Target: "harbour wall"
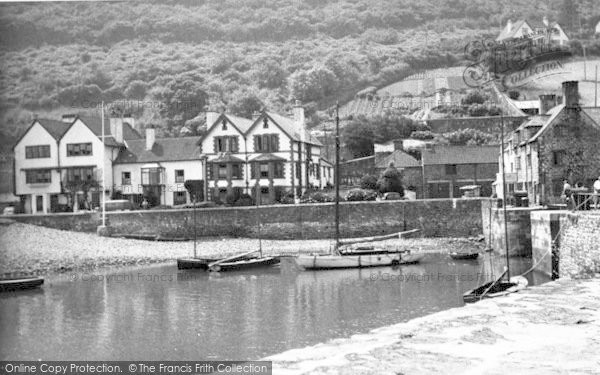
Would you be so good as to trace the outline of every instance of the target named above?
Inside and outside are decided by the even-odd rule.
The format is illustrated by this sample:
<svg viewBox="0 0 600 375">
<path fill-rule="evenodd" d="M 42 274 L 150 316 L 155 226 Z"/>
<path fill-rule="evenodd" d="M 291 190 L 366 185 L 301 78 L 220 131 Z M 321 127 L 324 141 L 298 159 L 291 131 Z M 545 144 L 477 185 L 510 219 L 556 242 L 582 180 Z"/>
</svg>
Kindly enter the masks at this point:
<svg viewBox="0 0 600 375">
<path fill-rule="evenodd" d="M 426 237 L 468 237 L 482 234 L 482 202 L 490 200 L 485 198 L 468 198 L 466 199 L 436 199 L 409 201 L 356 202 L 344 202 L 340 204 L 340 232 L 342 237 L 356 237 L 377 235 L 416 228 L 422 229 Z M 255 207 L 209 208 L 196 210 L 196 232 L 198 236 L 219 236 L 256 237 L 260 234 L 262 238 L 277 239 L 307 239 L 330 238 L 335 234 L 335 206 L 332 202 L 320 204 L 278 205 Z M 110 212 L 106 213 L 107 223 L 114 234 L 149 234 L 170 237 L 185 237 L 190 238 L 194 236 L 194 210 L 190 209 L 172 210 L 151 210 Z M 94 232 L 101 221 L 100 213 L 70 213 L 43 215 L 14 215 L 14 219 L 21 222 L 66 230 Z"/>
<path fill-rule="evenodd" d="M 506 223 L 507 225 L 509 256 L 514 257 L 532 257 L 532 232 L 530 214 L 541 208 L 519 207 L 506 207 L 507 218 Z M 506 250 L 504 213 L 499 203 L 501 201 L 494 199 L 489 199 L 482 202 L 482 219 L 483 233 L 486 245 L 499 254 L 505 254 Z"/>
</svg>

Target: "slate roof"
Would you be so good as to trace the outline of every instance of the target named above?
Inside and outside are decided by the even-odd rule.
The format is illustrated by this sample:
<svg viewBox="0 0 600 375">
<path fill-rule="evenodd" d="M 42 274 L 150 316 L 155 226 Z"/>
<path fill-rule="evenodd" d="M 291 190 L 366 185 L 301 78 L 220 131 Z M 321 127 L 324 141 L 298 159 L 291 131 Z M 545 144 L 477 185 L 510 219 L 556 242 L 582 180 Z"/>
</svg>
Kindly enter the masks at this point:
<svg viewBox="0 0 600 375">
<path fill-rule="evenodd" d="M 137 163 L 158 162 L 167 161 L 199 160 L 201 155 L 198 143 L 201 137 L 196 136 L 192 137 L 166 138 L 157 138 L 153 146 L 152 150 L 146 150 L 146 139 L 125 140 L 127 148 L 121 150 L 114 164 Z"/>
<path fill-rule="evenodd" d="M 503 30 L 501 32 L 495 40 L 500 41 L 506 39 L 513 38 L 517 31 L 521 29 L 521 28 L 524 24 L 528 24 L 532 29 L 533 27 L 526 22 L 528 21 L 523 20 L 519 20 L 512 24 L 512 27 L 510 31 L 508 29 L 506 25 Z"/>
<path fill-rule="evenodd" d="M 245 161 L 241 159 L 228 153 L 224 153 L 219 155 L 215 158 L 211 160 L 208 160 L 212 163 L 242 163 Z"/>
<path fill-rule="evenodd" d="M 268 116 L 280 126 L 293 140 L 297 141 L 301 141 L 301 136 L 299 132 L 293 119 L 280 115 L 276 113 L 269 112 L 265 112 Z M 324 146 L 317 138 L 313 136 L 307 131 L 305 131 L 305 141 L 314 145 L 320 146 Z"/>
<path fill-rule="evenodd" d="M 254 122 L 254 120 L 249 119 L 237 116 L 226 114 L 225 115 L 231 122 L 235 124 L 238 129 L 243 133 L 246 133 L 250 128 Z"/>
<path fill-rule="evenodd" d="M 99 137 L 101 137 L 102 133 L 102 119 L 99 117 L 79 115 L 78 117 L 93 133 Z M 126 140 L 137 139 L 141 139 L 142 137 L 129 123 L 125 122 L 123 124 L 123 139 Z M 110 134 L 110 119 L 105 117 L 105 134 Z"/>
<path fill-rule="evenodd" d="M 422 150 L 422 156 L 425 165 L 456 164 L 473 164 L 494 163 L 498 163 L 498 160 L 500 152 L 500 146 L 492 145 L 455 146 L 435 145 L 432 149 L 427 148 Z"/>
<path fill-rule="evenodd" d="M 52 135 L 52 137 L 59 141 L 65 133 L 67 131 L 71 124 L 66 122 L 48 119 L 38 118 L 37 122 Z"/>
<path fill-rule="evenodd" d="M 383 168 L 387 168 L 392 161 L 395 167 L 399 168 L 420 167 L 421 165 L 419 161 L 412 156 L 400 150 L 395 150 L 393 153 L 380 160 L 376 163 L 375 167 L 380 169 Z"/>
<path fill-rule="evenodd" d="M 600 125 L 600 107 L 582 107 L 582 111 L 590 117 L 596 124 Z"/>
</svg>

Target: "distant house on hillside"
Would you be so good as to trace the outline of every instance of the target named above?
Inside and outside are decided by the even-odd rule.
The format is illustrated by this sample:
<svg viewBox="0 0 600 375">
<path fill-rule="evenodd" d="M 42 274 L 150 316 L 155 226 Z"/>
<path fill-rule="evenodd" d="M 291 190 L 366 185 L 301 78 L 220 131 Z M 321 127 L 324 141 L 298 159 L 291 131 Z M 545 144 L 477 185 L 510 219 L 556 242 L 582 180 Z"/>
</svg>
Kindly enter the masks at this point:
<svg viewBox="0 0 600 375">
<path fill-rule="evenodd" d="M 600 21 L 599 21 L 596 26 L 595 29 L 595 33 L 596 35 L 600 35 Z"/>
<path fill-rule="evenodd" d="M 535 42 L 556 43 L 560 45 L 564 45 L 570 40 L 560 25 L 556 22 L 549 22 L 545 16 L 540 24 L 534 21 L 520 20 L 513 23 L 511 20 L 508 20 L 506 25 L 496 39 L 499 42 L 510 40 L 512 39 L 525 38 L 531 39 Z"/>
<path fill-rule="evenodd" d="M 503 152 L 507 188 L 509 193 L 516 191 L 526 191 L 530 202 L 537 205 L 560 203 L 564 179 L 568 179 L 572 186 L 579 182 L 589 188 L 600 174 L 600 154 L 598 150 L 598 139 L 600 139 L 600 108 L 592 108 L 580 107 L 579 102 L 578 81 L 563 82 L 563 91 L 564 103 L 533 117 L 508 135 Z M 498 173 L 496 183 L 498 196 L 503 197 L 501 173 Z"/>
</svg>

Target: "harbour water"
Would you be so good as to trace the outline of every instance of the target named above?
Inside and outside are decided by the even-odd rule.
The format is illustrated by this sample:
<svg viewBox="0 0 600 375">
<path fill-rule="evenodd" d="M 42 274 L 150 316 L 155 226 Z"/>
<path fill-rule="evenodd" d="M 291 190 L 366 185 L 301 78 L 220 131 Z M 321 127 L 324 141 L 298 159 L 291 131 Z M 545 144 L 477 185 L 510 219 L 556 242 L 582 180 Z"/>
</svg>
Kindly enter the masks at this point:
<svg viewBox="0 0 600 375">
<path fill-rule="evenodd" d="M 248 272 L 216 274 L 195 270 L 177 270 L 175 265 L 128 268 L 67 274 L 48 278 L 42 290 L 0 294 L 0 359 L 5 360 L 133 360 L 250 360 L 340 337 L 344 337 L 462 305 L 462 294 L 492 276 L 488 260 L 466 261 L 451 260 L 446 254 L 430 254 L 418 265 L 381 268 L 320 271 L 299 271 L 290 259 L 284 259 L 278 268 Z M 530 259 L 513 259 L 510 267 L 514 275 L 523 272 L 531 266 Z M 538 284 L 549 280 L 542 275 L 532 273 L 528 275 L 530 284 Z"/>
</svg>

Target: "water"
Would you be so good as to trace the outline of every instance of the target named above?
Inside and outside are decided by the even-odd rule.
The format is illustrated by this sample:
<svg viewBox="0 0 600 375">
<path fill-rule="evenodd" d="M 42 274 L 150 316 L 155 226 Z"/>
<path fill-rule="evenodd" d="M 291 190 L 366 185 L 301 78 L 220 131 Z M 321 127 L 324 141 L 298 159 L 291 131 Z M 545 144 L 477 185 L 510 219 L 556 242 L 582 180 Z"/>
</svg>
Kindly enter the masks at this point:
<svg viewBox="0 0 600 375">
<path fill-rule="evenodd" d="M 0 359 L 5 360 L 210 360 L 252 360 L 284 351 L 354 334 L 454 307 L 463 306 L 462 294 L 481 283 L 482 274 L 489 275 L 489 261 L 453 261 L 446 255 L 431 255 L 425 258 L 421 264 L 400 267 L 322 271 L 298 271 L 290 259 L 284 259 L 280 268 L 239 273 L 213 274 L 195 270 L 179 271 L 175 265 L 125 269 L 50 277 L 41 290 L 0 295 Z M 510 263 L 514 274 L 525 271 L 530 265 L 530 260 L 517 259 Z M 529 276 L 531 284 L 549 280 L 541 275 Z"/>
</svg>

